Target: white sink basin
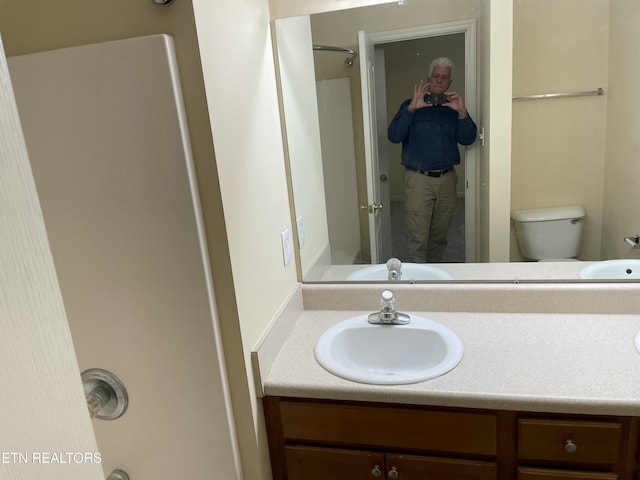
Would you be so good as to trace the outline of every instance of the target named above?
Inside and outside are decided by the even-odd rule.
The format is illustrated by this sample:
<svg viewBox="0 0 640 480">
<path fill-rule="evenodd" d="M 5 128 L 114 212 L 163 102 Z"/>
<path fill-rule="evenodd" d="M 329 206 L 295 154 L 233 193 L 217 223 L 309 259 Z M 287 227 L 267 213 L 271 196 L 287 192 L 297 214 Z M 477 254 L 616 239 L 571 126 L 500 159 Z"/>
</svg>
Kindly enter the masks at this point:
<svg viewBox="0 0 640 480">
<path fill-rule="evenodd" d="M 596 262 L 585 266 L 579 273 L 580 279 L 640 279 L 640 260 L 636 259 L 620 259 L 618 260 L 611 260 Z"/>
<path fill-rule="evenodd" d="M 345 320 L 330 328 L 319 338 L 314 351 L 316 359 L 326 370 L 342 378 L 361 383 L 386 385 L 416 383 L 443 375 L 457 366 L 463 357 L 463 344 L 455 333 L 443 325 L 427 318 L 411 315 L 411 322 L 407 325 L 370 325 L 366 314 Z"/>
<path fill-rule="evenodd" d="M 402 263 L 402 272 L 401 281 L 422 280 L 453 280 L 453 277 L 447 272 L 438 268 L 429 265 L 416 263 Z M 387 281 L 389 272 L 386 264 L 377 264 L 362 268 L 348 275 L 346 281 Z"/>
</svg>

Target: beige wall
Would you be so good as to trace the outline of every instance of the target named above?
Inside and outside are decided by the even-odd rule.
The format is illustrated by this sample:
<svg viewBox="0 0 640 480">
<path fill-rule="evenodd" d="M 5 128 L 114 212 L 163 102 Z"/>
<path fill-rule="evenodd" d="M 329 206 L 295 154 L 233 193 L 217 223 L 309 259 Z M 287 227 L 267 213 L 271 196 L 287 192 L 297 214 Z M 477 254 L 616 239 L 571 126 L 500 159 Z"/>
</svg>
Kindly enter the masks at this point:
<svg viewBox="0 0 640 480">
<path fill-rule="evenodd" d="M 291 180 L 291 188 L 296 217 L 302 217 L 305 242 L 299 253 L 302 278 L 306 276 L 329 246 L 329 232 L 327 222 L 327 213 L 323 175 L 323 160 L 322 156 L 318 107 L 315 85 L 311 31 L 308 16 L 286 18 L 275 23 L 276 36 L 279 47 L 277 58 L 284 115 L 287 120 L 284 125 Z"/>
<path fill-rule="evenodd" d="M 480 169 L 480 213 L 483 217 L 480 222 L 480 236 L 483 240 L 477 257 L 479 261 L 490 262 L 501 262 L 508 261 L 509 249 L 509 224 L 511 165 L 511 104 L 512 80 L 511 76 L 512 64 L 512 43 L 508 40 L 512 35 L 513 3 L 509 0 L 493 0 L 488 4 L 483 2 L 483 8 L 488 10 L 489 23 L 486 25 L 486 17 L 482 19 L 481 36 L 488 38 L 489 46 L 481 53 L 479 62 L 481 73 L 481 98 L 488 98 L 490 102 L 484 102 L 482 112 L 483 121 L 481 128 L 485 127 L 485 148 L 481 150 Z"/>
<path fill-rule="evenodd" d="M 253 384 L 246 382 L 251 376 L 250 352 L 297 285 L 296 262 L 283 266 L 280 233 L 286 228 L 292 231 L 291 214 L 287 187 L 268 5 L 264 0 L 241 0 L 233 2 L 212 2 L 208 0 L 193 0 L 206 94 L 206 103 L 211 121 L 220 188 L 229 243 L 229 256 L 233 274 L 225 280 L 234 286 L 242 345 L 238 346 L 243 353 L 244 365 L 234 363 L 229 366 L 231 382 L 236 377 L 241 384 L 234 387 L 247 390 L 233 397 L 246 477 L 259 479 L 266 475 L 268 453 L 260 405 Z"/>
<path fill-rule="evenodd" d="M 622 241 L 624 237 L 640 233 L 640 207 L 636 200 L 638 180 L 640 176 L 640 150 L 637 138 L 640 127 L 640 118 L 636 115 L 637 103 L 640 98 L 640 64 L 637 60 L 640 53 L 640 3 L 635 0 L 617 0 L 611 2 L 610 18 L 611 32 L 610 40 L 608 106 L 608 113 L 605 184 L 604 191 L 604 217 L 602 233 L 602 258 L 638 258 L 640 250 L 634 250 Z"/>
<path fill-rule="evenodd" d="M 616 118 L 607 115 L 609 36 L 609 0 L 565 0 L 561 2 L 546 0 L 531 2 L 517 2 L 514 7 L 514 96 L 522 95 L 589 90 L 603 87 L 607 92 L 606 96 L 518 101 L 513 101 L 512 209 L 521 209 L 578 204 L 584 206 L 587 213 L 583 243 L 579 258 L 585 260 L 600 260 L 600 246 L 605 164 L 606 127 Z M 514 259 L 521 258 L 514 241 L 512 248 Z"/>
</svg>

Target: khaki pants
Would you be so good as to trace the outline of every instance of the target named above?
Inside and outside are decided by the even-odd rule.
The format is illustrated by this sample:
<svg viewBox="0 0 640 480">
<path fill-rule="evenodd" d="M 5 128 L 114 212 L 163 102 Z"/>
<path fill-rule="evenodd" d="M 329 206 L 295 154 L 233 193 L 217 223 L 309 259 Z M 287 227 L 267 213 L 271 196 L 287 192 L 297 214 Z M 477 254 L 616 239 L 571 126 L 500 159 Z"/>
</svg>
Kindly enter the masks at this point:
<svg viewBox="0 0 640 480">
<path fill-rule="evenodd" d="M 457 177 L 455 170 L 440 177 L 430 177 L 420 173 L 405 169 L 404 178 L 404 209 L 409 257 L 408 261 L 419 263 L 426 263 L 441 262 L 447 245 L 447 234 L 455 212 L 457 195 L 456 191 Z"/>
</svg>

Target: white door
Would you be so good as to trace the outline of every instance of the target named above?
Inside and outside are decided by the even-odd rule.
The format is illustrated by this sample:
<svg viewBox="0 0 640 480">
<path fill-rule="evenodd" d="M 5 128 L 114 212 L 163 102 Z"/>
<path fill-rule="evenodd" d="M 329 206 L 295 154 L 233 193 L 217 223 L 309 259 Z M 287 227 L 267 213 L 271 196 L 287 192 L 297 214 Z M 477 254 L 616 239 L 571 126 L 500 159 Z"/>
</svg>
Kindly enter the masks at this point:
<svg viewBox="0 0 640 480">
<path fill-rule="evenodd" d="M 385 86 L 386 82 L 385 74 L 386 70 L 385 63 L 385 53 L 383 49 L 375 49 L 375 65 L 378 67 L 374 69 L 376 102 L 375 107 L 377 122 L 376 141 L 378 156 L 378 175 L 377 180 L 380 202 L 383 207 L 381 211 L 381 234 L 377 241 L 381 242 L 382 262 L 388 260 L 392 255 L 391 211 L 390 190 L 390 174 L 388 150 L 387 129 L 387 103 Z"/>
<path fill-rule="evenodd" d="M 386 207 L 381 202 L 379 184 L 380 173 L 378 168 L 377 123 L 375 108 L 375 73 L 374 69 L 375 61 L 374 45 L 368 37 L 367 33 L 359 30 L 358 35 L 359 50 L 361 55 L 360 68 L 362 92 L 363 124 L 367 187 L 367 205 L 362 207 L 368 216 L 371 256 L 371 263 L 376 264 L 384 261 L 382 249 L 382 209 Z"/>
<path fill-rule="evenodd" d="M 0 410 L 0 444 L 2 448 L 0 463 L 0 478 L 18 480 L 48 479 L 53 480 L 105 480 L 81 382 L 80 376 L 42 215 L 23 137 L 3 49 L 0 43 L 0 328 L 0 395 L 2 406 Z"/>
</svg>

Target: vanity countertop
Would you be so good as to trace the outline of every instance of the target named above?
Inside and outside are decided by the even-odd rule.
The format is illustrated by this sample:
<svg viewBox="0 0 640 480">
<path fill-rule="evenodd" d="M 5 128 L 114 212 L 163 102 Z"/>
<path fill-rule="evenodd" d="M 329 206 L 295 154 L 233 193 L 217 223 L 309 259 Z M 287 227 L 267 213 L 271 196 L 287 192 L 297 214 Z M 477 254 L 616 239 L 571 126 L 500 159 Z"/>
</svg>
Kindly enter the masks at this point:
<svg viewBox="0 0 640 480">
<path fill-rule="evenodd" d="M 399 310 L 429 318 L 439 322 L 456 332 L 464 344 L 464 356 L 459 365 L 443 376 L 415 384 L 384 386 L 362 384 L 342 379 L 326 371 L 315 360 L 313 351 L 316 341 L 327 328 L 343 320 L 369 311 L 305 310 L 301 312 L 269 369 L 263 374 L 262 387 L 264 395 L 328 399 L 547 412 L 640 416 L 640 354 L 635 350 L 634 337 L 640 326 L 640 315 L 620 314 L 484 313 L 407 311 L 398 306 Z"/>
</svg>

